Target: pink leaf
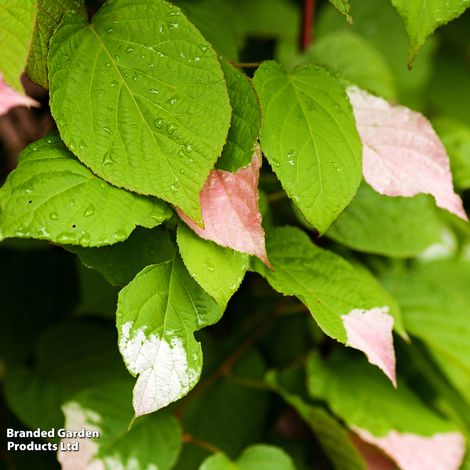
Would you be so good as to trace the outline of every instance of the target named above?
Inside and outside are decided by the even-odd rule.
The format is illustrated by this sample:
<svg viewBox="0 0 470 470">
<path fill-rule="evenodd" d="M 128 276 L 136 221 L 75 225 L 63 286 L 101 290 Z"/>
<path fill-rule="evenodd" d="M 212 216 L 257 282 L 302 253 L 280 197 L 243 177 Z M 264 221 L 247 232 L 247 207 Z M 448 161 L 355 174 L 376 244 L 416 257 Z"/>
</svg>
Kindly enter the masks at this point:
<svg viewBox="0 0 470 470">
<path fill-rule="evenodd" d="M 352 104 L 358 130 L 363 143 L 363 172 L 365 180 L 378 192 L 385 195 L 410 197 L 420 193 L 431 194 L 439 207 L 445 209 L 468 221 L 460 197 L 454 193 L 448 156 L 444 147 L 428 120 L 421 114 L 402 106 L 393 106 L 381 98 L 372 95 L 355 87 L 349 87 L 347 92 Z"/>
<path fill-rule="evenodd" d="M 394 321 L 392 316 L 388 314 L 388 307 L 376 307 L 369 310 L 354 309 L 347 314 L 342 316 L 343 323 L 347 334 L 347 345 L 365 353 L 370 363 L 379 367 L 387 376 L 396 387 L 395 358 L 392 330 Z"/>
<path fill-rule="evenodd" d="M 213 241 L 222 246 L 231 248 L 235 250 L 259 257 L 266 265 L 270 266 L 265 249 L 265 235 L 261 224 L 262 220 L 258 205 L 258 185 L 259 171 L 262 159 L 259 146 L 257 146 L 250 165 L 233 173 L 222 170 L 212 170 L 200 194 L 200 199 L 204 229 L 198 226 L 178 208 L 178 215 L 202 238 Z"/>
<path fill-rule="evenodd" d="M 17 92 L 17 91 L 10 87 L 4 82 L 2 74 L 0 74 L 0 115 L 6 114 L 9 110 L 17 106 L 29 106 L 27 107 L 35 106 L 35 107 L 39 106 L 39 103 L 30 97 Z"/>
<path fill-rule="evenodd" d="M 463 437 L 459 432 L 437 433 L 431 436 L 424 436 L 408 433 L 401 433 L 394 430 L 390 431 L 386 436 L 376 437 L 366 430 L 355 428 L 354 431 L 365 441 L 376 446 L 381 449 L 395 461 L 401 470 L 457 470 L 461 465 L 465 452 L 465 442 Z"/>
<path fill-rule="evenodd" d="M 376 447 L 364 441 L 356 434 L 351 432 L 350 437 L 352 442 L 362 457 L 364 461 L 366 470 L 396 470 L 396 465 L 383 452 Z"/>
</svg>

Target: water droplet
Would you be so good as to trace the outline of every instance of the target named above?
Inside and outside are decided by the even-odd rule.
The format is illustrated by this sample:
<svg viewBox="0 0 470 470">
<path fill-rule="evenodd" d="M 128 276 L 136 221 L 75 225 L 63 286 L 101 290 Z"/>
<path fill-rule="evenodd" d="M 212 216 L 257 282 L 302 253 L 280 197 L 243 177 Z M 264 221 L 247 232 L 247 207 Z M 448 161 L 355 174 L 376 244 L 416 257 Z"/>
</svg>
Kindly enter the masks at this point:
<svg viewBox="0 0 470 470">
<path fill-rule="evenodd" d="M 74 199 L 70 199 L 69 202 L 69 204 L 72 208 L 75 204 L 75 200 Z"/>
<path fill-rule="evenodd" d="M 59 218 L 57 213 L 56 212 L 52 212 L 49 214 L 49 218 L 52 220 L 58 220 L 58 218 Z"/>
<path fill-rule="evenodd" d="M 168 24 L 168 28 L 169 30 L 173 30 L 179 28 L 179 23 L 173 22 Z"/>
<path fill-rule="evenodd" d="M 167 126 L 167 130 L 170 135 L 174 134 L 174 132 L 175 132 L 177 128 L 174 124 L 171 123 Z"/>
<path fill-rule="evenodd" d="M 90 234 L 87 232 L 83 232 L 83 233 L 78 240 L 80 245 L 85 246 L 89 246 L 90 242 Z"/>
<path fill-rule="evenodd" d="M 120 59 L 119 55 L 117 54 L 115 54 L 114 57 L 116 61 L 119 61 Z"/>
<path fill-rule="evenodd" d="M 126 53 L 132 53 L 134 50 L 134 48 L 130 47 L 129 46 L 126 50 Z"/>
<path fill-rule="evenodd" d="M 105 68 L 111 68 L 111 63 L 107 62 L 106 62 L 105 66 L 107 67 Z"/>
<path fill-rule="evenodd" d="M 201 51 L 201 52 L 206 53 L 208 51 L 208 47 L 207 45 L 201 44 L 199 47 Z"/>
<path fill-rule="evenodd" d="M 48 138 L 47 141 L 48 144 L 52 144 L 52 142 L 53 142 L 51 138 Z"/>
<path fill-rule="evenodd" d="M 149 90 L 150 95 L 151 94 L 156 95 L 159 93 L 158 89 L 153 88 Z"/>
<path fill-rule="evenodd" d="M 280 166 L 280 162 L 279 161 L 275 159 L 271 159 L 270 162 L 273 166 L 278 167 Z"/>
<path fill-rule="evenodd" d="M 103 129 L 107 134 L 112 135 L 113 135 L 113 131 L 108 127 L 107 126 L 103 127 Z"/>
<path fill-rule="evenodd" d="M 193 58 L 193 61 L 197 63 L 201 61 L 199 60 L 201 60 L 199 56 L 197 56 Z"/>
<path fill-rule="evenodd" d="M 205 267 L 208 271 L 212 273 L 213 271 L 214 273 L 214 266 L 210 263 L 206 261 L 206 262 L 203 263 Z"/>
<path fill-rule="evenodd" d="M 174 183 L 176 184 L 172 184 L 170 187 L 171 192 L 173 192 L 173 193 L 178 191 L 180 187 L 180 184 L 178 183 Z"/>
<path fill-rule="evenodd" d="M 295 161 L 296 153 L 295 151 L 290 151 L 287 156 L 287 161 L 291 166 L 295 165 Z"/>
<path fill-rule="evenodd" d="M 157 55 L 160 57 L 166 57 L 166 55 L 160 51 L 157 51 Z"/>
<path fill-rule="evenodd" d="M 159 129 L 161 129 L 163 127 L 164 123 L 163 119 L 159 118 L 157 118 L 154 122 L 155 127 Z"/>
<path fill-rule="evenodd" d="M 182 173 L 182 175 L 185 174 L 185 171 L 182 167 L 179 171 L 181 175 Z"/>
<path fill-rule="evenodd" d="M 168 101 L 169 104 L 171 105 L 175 105 L 177 101 L 177 97 L 176 96 L 172 96 Z"/>
<path fill-rule="evenodd" d="M 113 234 L 113 239 L 116 240 L 121 241 L 126 239 L 127 238 L 127 234 L 126 233 L 123 229 L 121 229 L 117 231 Z"/>
<path fill-rule="evenodd" d="M 85 217 L 89 217 L 93 215 L 95 212 L 95 207 L 91 204 L 85 209 L 84 214 Z"/>
<path fill-rule="evenodd" d="M 76 149 L 76 147 L 74 143 L 70 143 L 69 146 L 69 148 L 73 153 Z"/>
<path fill-rule="evenodd" d="M 69 242 L 75 239 L 75 234 L 70 232 L 61 232 L 57 237 L 58 242 L 65 243 Z"/>
<path fill-rule="evenodd" d="M 108 34 L 111 34 L 113 31 L 112 27 L 111 29 L 110 27 L 107 31 Z"/>
<path fill-rule="evenodd" d="M 111 87 L 116 87 L 118 84 L 119 83 L 115 80 L 114 80 L 112 81 L 111 82 Z"/>
<path fill-rule="evenodd" d="M 25 194 L 32 194 L 33 192 L 34 191 L 29 188 L 25 188 L 24 191 Z"/>
</svg>

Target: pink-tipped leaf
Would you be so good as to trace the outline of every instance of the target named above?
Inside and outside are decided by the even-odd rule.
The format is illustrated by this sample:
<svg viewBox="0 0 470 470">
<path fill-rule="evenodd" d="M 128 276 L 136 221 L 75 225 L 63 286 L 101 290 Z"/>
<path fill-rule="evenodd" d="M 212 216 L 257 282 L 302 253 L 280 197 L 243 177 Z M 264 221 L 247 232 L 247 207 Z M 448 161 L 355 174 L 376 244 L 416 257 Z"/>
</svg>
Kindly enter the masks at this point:
<svg viewBox="0 0 470 470">
<path fill-rule="evenodd" d="M 395 365 L 396 363 L 392 332 L 394 322 L 393 318 L 388 312 L 388 307 L 378 307 L 368 310 L 354 309 L 347 314 L 342 316 L 343 324 L 347 334 L 347 345 L 365 353 L 370 363 L 379 367 L 392 382 L 396 387 L 396 378 Z"/>
<path fill-rule="evenodd" d="M 204 228 L 200 227 L 178 209 L 178 214 L 196 234 L 205 239 L 213 241 L 218 244 L 238 251 L 259 257 L 264 263 L 270 266 L 266 253 L 265 244 L 265 236 L 258 204 L 258 186 L 259 170 L 262 162 L 259 146 L 257 146 L 253 155 L 252 161 L 248 167 L 241 169 L 234 173 L 222 170 L 212 170 L 200 194 L 200 199 Z"/>
<path fill-rule="evenodd" d="M 439 433 L 429 436 L 425 436 L 408 433 L 401 433 L 394 430 L 390 431 L 387 435 L 379 437 L 372 435 L 369 431 L 358 428 L 353 429 L 360 437 L 364 441 L 376 446 L 388 455 L 394 460 L 401 470 L 458 470 L 462 462 L 465 452 L 465 442 L 463 436 L 457 432 Z"/>
<path fill-rule="evenodd" d="M 464 220 L 468 220 L 460 197 L 454 192 L 448 156 L 444 147 L 430 123 L 423 115 L 403 106 L 394 106 L 381 98 L 370 94 L 356 87 L 349 87 L 347 91 L 353 108 L 357 128 L 363 144 L 363 174 L 366 181 L 378 192 L 384 195 L 409 197 L 422 193 L 431 194 L 439 207 L 448 210 Z"/>
<path fill-rule="evenodd" d="M 39 106 L 39 103 L 30 97 L 26 95 L 20 93 L 15 90 L 7 85 L 4 80 L 2 75 L 0 72 L 0 115 L 6 114 L 9 110 L 15 107 L 20 106 L 35 107 Z"/>
</svg>

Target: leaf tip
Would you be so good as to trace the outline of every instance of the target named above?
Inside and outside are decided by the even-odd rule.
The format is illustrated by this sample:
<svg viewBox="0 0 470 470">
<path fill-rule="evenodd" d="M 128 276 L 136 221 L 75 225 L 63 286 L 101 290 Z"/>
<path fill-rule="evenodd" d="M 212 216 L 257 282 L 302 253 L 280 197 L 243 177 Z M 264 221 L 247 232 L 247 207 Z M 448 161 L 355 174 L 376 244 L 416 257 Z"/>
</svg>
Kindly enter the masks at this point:
<svg viewBox="0 0 470 470">
<path fill-rule="evenodd" d="M 395 364 L 396 363 L 392 332 L 394 321 L 393 317 L 388 313 L 389 307 L 386 306 L 382 307 L 375 307 L 369 310 L 355 309 L 351 310 L 348 314 L 342 316 L 343 324 L 345 328 L 347 337 L 347 345 L 363 352 L 370 363 L 379 367 L 390 380 L 395 387 L 397 386 Z"/>
</svg>

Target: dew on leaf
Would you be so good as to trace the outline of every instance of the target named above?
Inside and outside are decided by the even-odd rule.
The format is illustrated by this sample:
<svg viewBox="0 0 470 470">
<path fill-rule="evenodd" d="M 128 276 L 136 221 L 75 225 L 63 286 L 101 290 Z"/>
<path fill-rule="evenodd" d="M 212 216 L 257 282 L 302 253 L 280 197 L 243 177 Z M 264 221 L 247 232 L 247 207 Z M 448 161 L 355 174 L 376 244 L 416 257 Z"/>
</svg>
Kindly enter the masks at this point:
<svg viewBox="0 0 470 470">
<path fill-rule="evenodd" d="M 208 50 L 208 46 L 203 44 L 199 46 L 200 50 L 204 53 L 206 53 Z"/>
<path fill-rule="evenodd" d="M 180 187 L 180 184 L 179 183 L 175 183 L 170 186 L 170 191 L 174 193 L 178 191 Z"/>
<path fill-rule="evenodd" d="M 163 127 L 164 123 L 163 119 L 159 118 L 157 118 L 154 122 L 155 127 L 159 129 L 161 129 Z"/>
<path fill-rule="evenodd" d="M 174 132 L 175 132 L 177 128 L 174 124 L 171 123 L 167 126 L 167 130 L 170 135 L 174 134 Z"/>
<path fill-rule="evenodd" d="M 127 52 L 128 54 L 133 52 L 134 50 L 134 48 L 130 47 L 129 46 L 126 50 L 126 54 Z"/>
<path fill-rule="evenodd" d="M 177 101 L 177 97 L 176 96 L 172 96 L 168 101 L 169 104 L 171 105 L 175 105 Z"/>
<path fill-rule="evenodd" d="M 52 212 L 49 214 L 49 218 L 52 220 L 58 220 L 58 218 L 59 218 L 57 213 L 56 212 Z"/>
<path fill-rule="evenodd" d="M 158 89 L 154 88 L 150 89 L 149 92 L 150 94 L 157 95 L 159 93 Z"/>
<path fill-rule="evenodd" d="M 214 266 L 210 263 L 206 261 L 206 262 L 203 263 L 205 267 L 208 271 L 212 273 L 213 271 L 214 273 Z"/>
<path fill-rule="evenodd" d="M 103 127 L 103 129 L 107 134 L 112 135 L 113 135 L 113 131 L 108 127 L 107 126 Z"/>
<path fill-rule="evenodd" d="M 271 159 L 270 161 L 273 166 L 278 167 L 280 166 L 280 162 L 279 161 L 275 159 Z"/>
<path fill-rule="evenodd" d="M 89 217 L 93 215 L 95 212 L 95 207 L 91 204 L 85 209 L 84 214 L 85 217 Z"/>
<path fill-rule="evenodd" d="M 127 237 L 127 235 L 125 231 L 121 229 L 119 230 L 117 230 L 113 235 L 113 239 L 121 241 L 126 239 Z"/>
</svg>

